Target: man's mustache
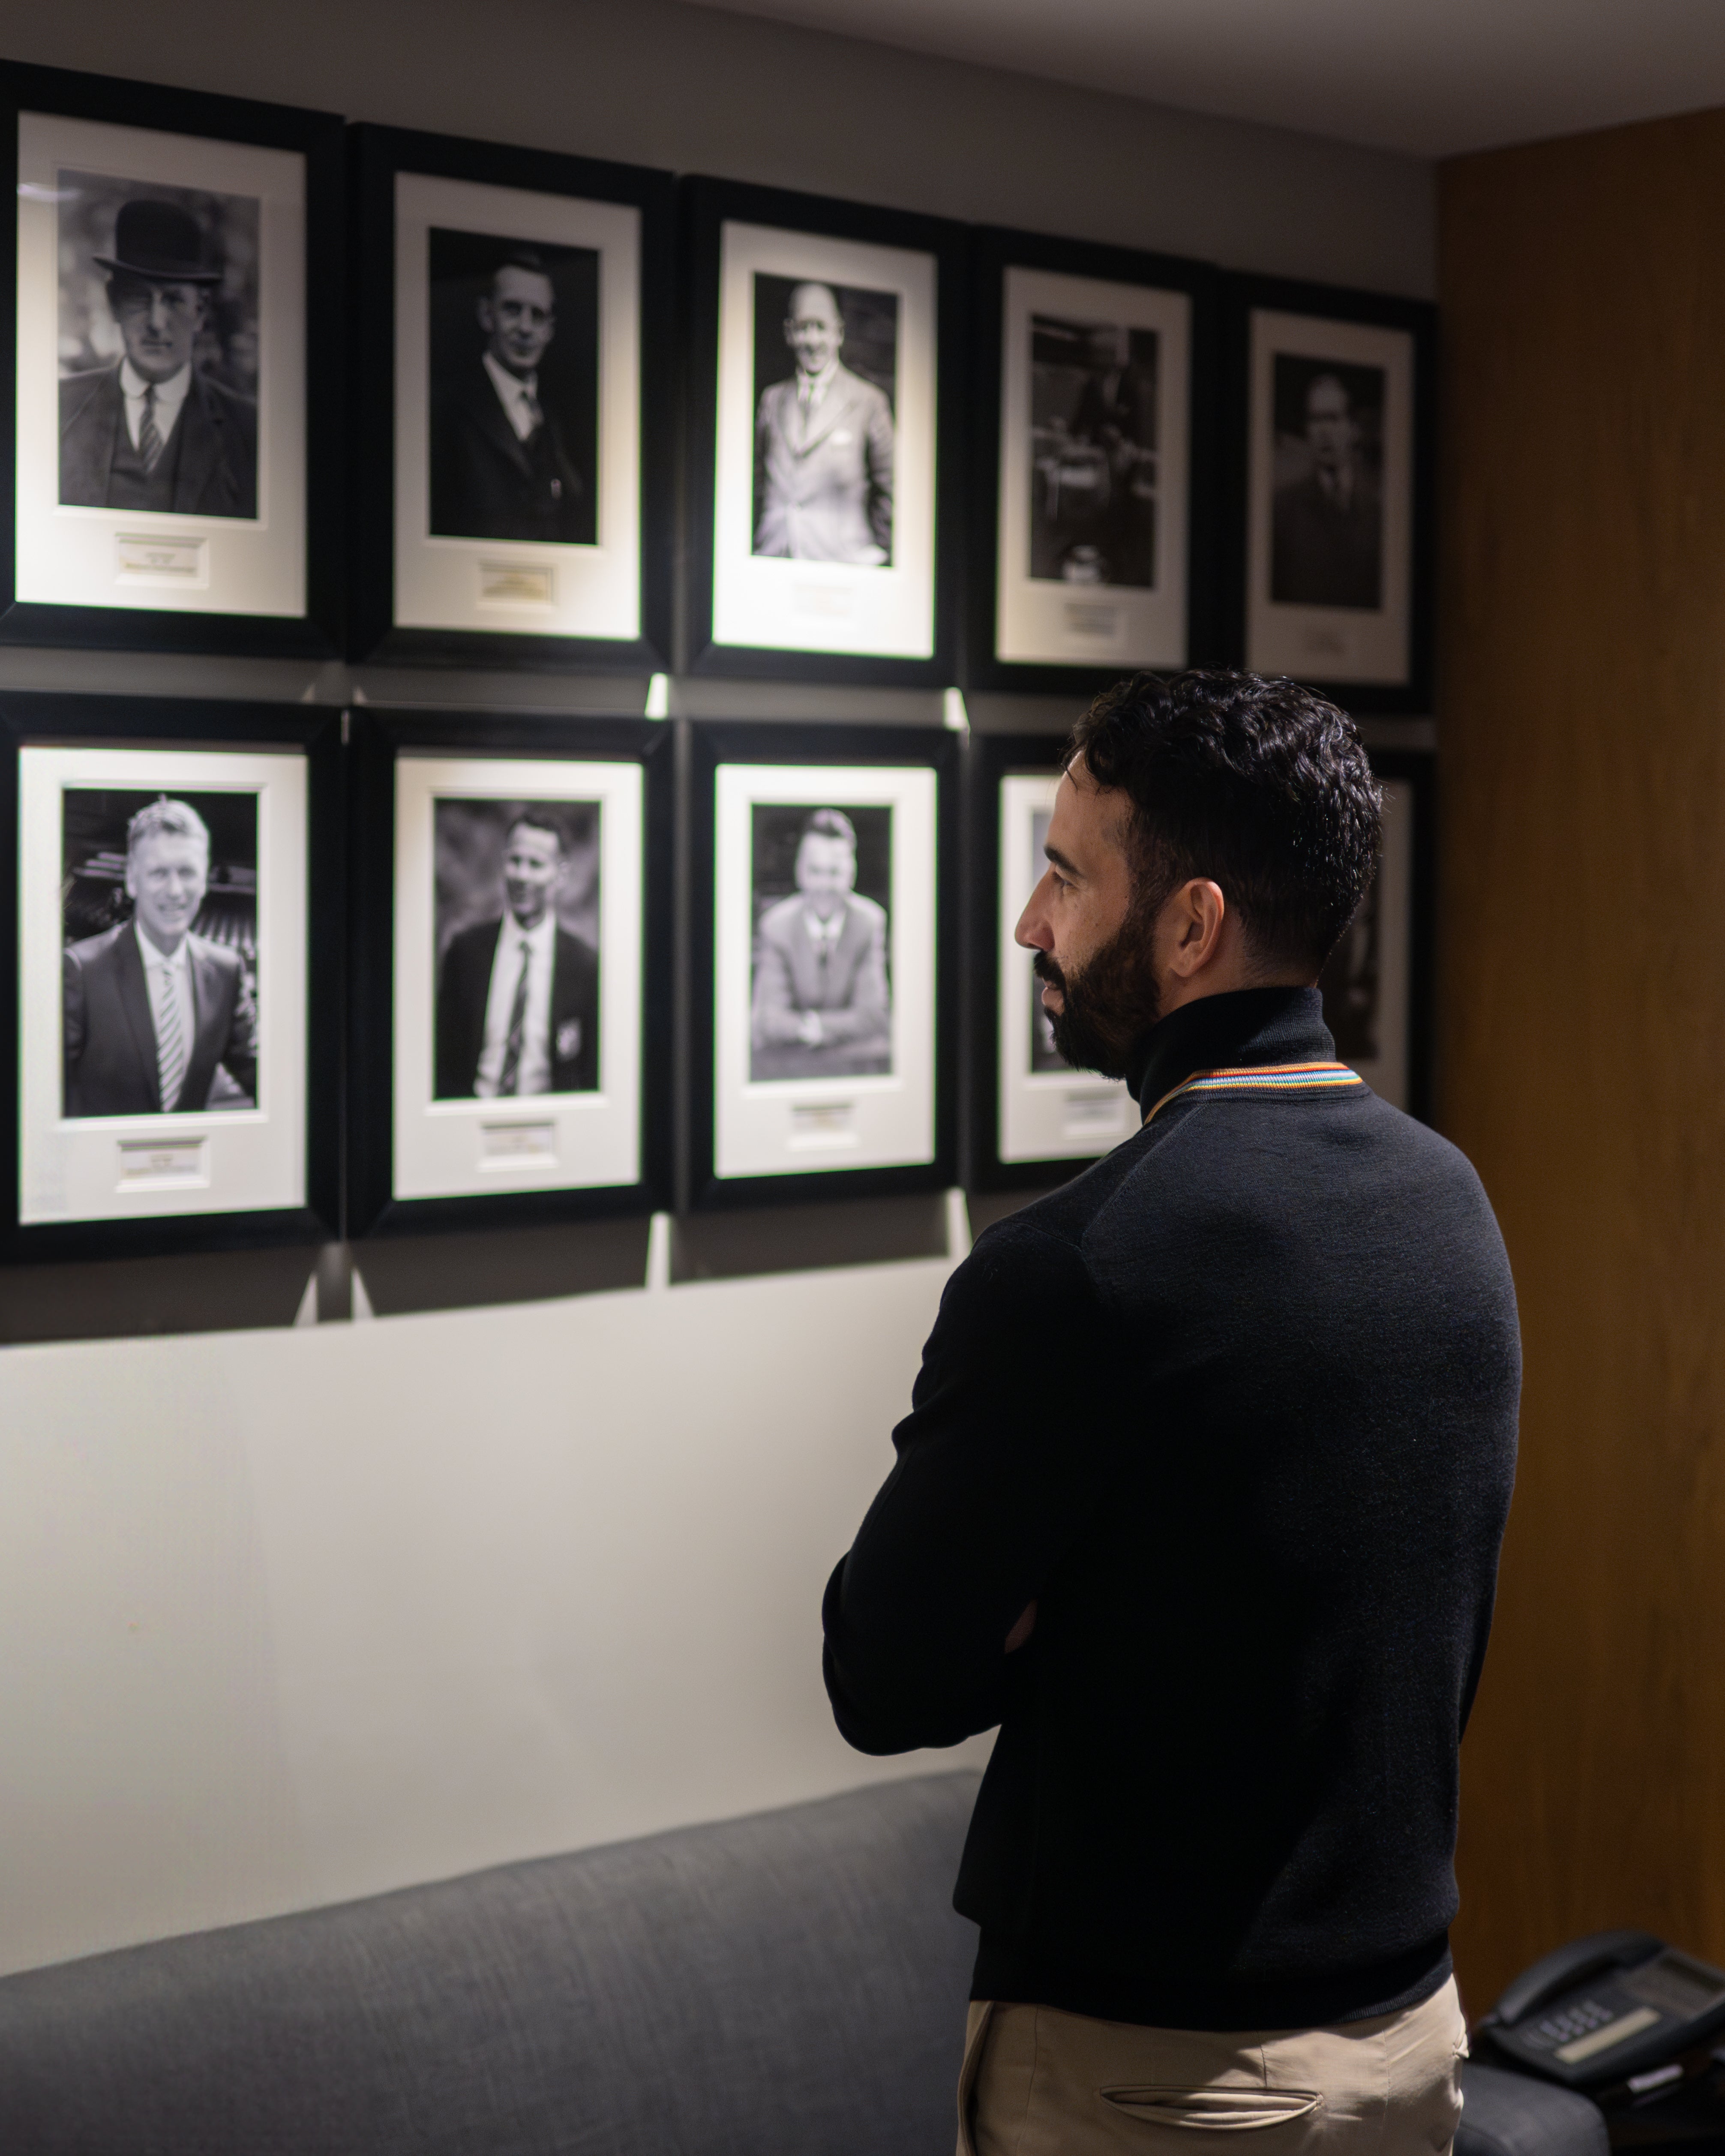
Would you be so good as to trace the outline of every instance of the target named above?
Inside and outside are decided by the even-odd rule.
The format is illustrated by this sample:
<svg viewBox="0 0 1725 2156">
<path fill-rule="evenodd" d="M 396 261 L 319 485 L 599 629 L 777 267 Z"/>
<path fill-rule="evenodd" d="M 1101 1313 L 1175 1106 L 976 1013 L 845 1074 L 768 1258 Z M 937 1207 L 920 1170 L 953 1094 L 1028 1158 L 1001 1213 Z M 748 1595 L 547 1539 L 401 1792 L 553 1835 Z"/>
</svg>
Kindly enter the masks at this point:
<svg viewBox="0 0 1725 2156">
<path fill-rule="evenodd" d="M 1063 971 L 1047 952 L 1039 949 L 1033 957 L 1033 971 L 1039 980 L 1054 986 L 1064 995 L 1066 992 L 1066 980 Z"/>
</svg>

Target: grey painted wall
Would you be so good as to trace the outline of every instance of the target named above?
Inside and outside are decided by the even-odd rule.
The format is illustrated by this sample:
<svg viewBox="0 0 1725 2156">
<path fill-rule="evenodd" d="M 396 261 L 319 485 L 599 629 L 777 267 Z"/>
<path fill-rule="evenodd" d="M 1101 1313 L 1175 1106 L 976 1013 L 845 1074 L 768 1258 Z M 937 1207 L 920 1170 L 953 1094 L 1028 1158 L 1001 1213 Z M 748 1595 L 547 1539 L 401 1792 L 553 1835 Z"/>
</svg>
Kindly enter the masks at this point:
<svg viewBox="0 0 1725 2156">
<path fill-rule="evenodd" d="M 952 216 L 1205 256 L 1230 266 L 1351 282 L 1426 298 L 1435 292 L 1434 172 L 1430 164 L 1265 127 L 1234 123 L 667 0 L 177 0 L 167 9 L 84 0 L 75 8 L 12 8 L 0 41 L 9 57 L 318 107 L 346 116 L 793 187 Z"/>
</svg>

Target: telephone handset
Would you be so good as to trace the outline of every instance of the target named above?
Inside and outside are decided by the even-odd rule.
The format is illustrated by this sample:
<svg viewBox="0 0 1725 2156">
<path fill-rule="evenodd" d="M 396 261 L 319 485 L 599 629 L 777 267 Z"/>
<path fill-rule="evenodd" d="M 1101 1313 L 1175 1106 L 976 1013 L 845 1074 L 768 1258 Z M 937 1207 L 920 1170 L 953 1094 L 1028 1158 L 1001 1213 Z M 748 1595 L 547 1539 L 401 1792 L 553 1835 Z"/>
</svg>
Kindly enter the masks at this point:
<svg viewBox="0 0 1725 2156">
<path fill-rule="evenodd" d="M 1618 2084 L 1637 2094 L 1681 2077 L 1675 2061 L 1706 2044 L 1725 2024 L 1725 1974 L 1640 1931 L 1612 1931 L 1588 1935 L 1549 1953 L 1513 1981 L 1476 2030 L 1517 2066 L 1578 2089 L 1595 2090 Z"/>
</svg>

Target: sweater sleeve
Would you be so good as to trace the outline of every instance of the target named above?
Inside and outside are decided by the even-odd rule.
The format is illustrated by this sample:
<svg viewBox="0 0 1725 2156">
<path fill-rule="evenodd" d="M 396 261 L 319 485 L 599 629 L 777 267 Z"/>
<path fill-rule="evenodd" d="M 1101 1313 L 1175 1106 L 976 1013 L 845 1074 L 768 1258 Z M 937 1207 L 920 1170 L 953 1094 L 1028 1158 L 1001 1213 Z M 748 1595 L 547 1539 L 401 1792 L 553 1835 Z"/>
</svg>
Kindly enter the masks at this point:
<svg viewBox="0 0 1725 2156">
<path fill-rule="evenodd" d="M 1004 1639 L 1096 1502 L 1120 1434 L 1108 1379 L 1108 1346 L 1101 1308 L 1080 1251 L 1043 1231 L 1009 1221 L 989 1231 L 949 1281 L 913 1393 L 911 1414 L 892 1433 L 898 1459 L 829 1584 L 824 1606 L 825 1681 L 839 1730 L 855 1748 L 876 1754 L 952 1744 L 1000 1721 L 1009 1676 Z"/>
</svg>

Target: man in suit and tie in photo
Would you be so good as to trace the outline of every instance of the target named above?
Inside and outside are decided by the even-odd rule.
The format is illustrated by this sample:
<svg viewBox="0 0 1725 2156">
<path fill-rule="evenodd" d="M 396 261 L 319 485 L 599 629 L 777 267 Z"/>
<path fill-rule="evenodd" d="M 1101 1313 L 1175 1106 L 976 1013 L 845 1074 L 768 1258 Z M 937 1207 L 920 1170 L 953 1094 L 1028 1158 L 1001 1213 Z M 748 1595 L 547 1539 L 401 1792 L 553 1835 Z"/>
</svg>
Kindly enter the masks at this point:
<svg viewBox="0 0 1725 2156">
<path fill-rule="evenodd" d="M 598 958 L 588 944 L 558 923 L 553 902 L 567 865 L 565 833 L 551 818 L 527 810 L 516 816 L 506 834 L 503 875 L 506 908 L 501 918 L 476 924 L 455 934 L 445 951 L 437 986 L 435 1097 L 499 1099 L 596 1090 L 598 1084 Z"/>
<path fill-rule="evenodd" d="M 433 418 L 430 529 L 437 535 L 557 543 L 591 542 L 594 534 L 583 480 L 568 451 L 557 415 L 542 402 L 539 369 L 556 333 L 556 298 L 552 277 L 536 251 L 519 248 L 499 264 L 476 310 L 486 341 L 478 361 L 464 363 L 452 383 L 439 386 Z"/>
<path fill-rule="evenodd" d="M 754 953 L 751 1077 L 757 1080 L 883 1074 L 891 1070 L 891 1009 L 886 957 L 887 916 L 878 902 L 856 893 L 856 834 L 850 819 L 838 809 L 819 808 L 809 814 L 799 839 L 795 863 L 796 893 L 768 907 L 758 921 Z"/>
<path fill-rule="evenodd" d="M 198 337 L 208 320 L 211 292 L 223 279 L 195 216 L 177 203 L 140 197 L 122 203 L 116 216 L 113 254 L 95 258 L 108 275 L 106 295 L 125 349 L 118 364 L 69 375 L 59 384 L 61 504 L 249 519 L 257 515 L 257 408 L 254 402 L 215 381 L 194 359 Z"/>
<path fill-rule="evenodd" d="M 64 959 L 64 1115 L 69 1117 L 197 1112 L 209 1107 L 218 1069 L 224 1070 L 239 1096 L 224 1105 L 250 1106 L 257 1098 L 258 1013 L 243 962 L 237 953 L 193 931 L 208 886 L 210 847 L 208 829 L 190 804 L 162 798 L 139 810 L 128 826 L 125 888 L 135 907 L 130 921 L 67 947 Z"/>
<path fill-rule="evenodd" d="M 757 414 L 755 554 L 878 567 L 890 562 L 892 546 L 894 422 L 886 393 L 841 364 L 845 323 L 836 297 L 825 284 L 805 283 L 790 295 L 784 336 L 797 361 L 794 376 L 763 389 Z"/>
<path fill-rule="evenodd" d="M 1378 609 L 1382 604 L 1382 500 L 1376 480 L 1359 453 L 1360 434 L 1348 389 L 1337 373 L 1316 375 L 1307 390 L 1305 432 L 1312 468 L 1305 478 L 1278 489 L 1272 502 L 1271 598 L 1274 603 Z"/>
</svg>

